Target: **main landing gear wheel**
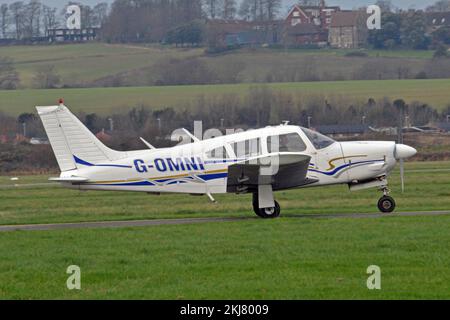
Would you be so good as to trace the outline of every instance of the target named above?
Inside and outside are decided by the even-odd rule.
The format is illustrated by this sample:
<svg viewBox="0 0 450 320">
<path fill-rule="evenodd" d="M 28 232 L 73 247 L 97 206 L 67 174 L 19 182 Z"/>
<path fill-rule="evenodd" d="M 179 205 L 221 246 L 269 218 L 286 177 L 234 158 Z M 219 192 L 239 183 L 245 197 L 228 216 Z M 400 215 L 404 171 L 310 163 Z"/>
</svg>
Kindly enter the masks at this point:
<svg viewBox="0 0 450 320">
<path fill-rule="evenodd" d="M 275 205 L 275 207 L 269 208 L 259 208 L 257 199 L 259 198 L 256 196 L 253 202 L 253 208 L 256 215 L 262 218 L 266 219 L 275 218 L 279 217 L 281 210 L 279 203 L 276 201 L 274 201 Z"/>
<path fill-rule="evenodd" d="M 378 207 L 381 212 L 386 213 L 390 213 L 394 211 L 396 206 L 396 204 L 393 198 L 385 195 L 386 196 L 381 197 L 378 202 Z"/>
</svg>

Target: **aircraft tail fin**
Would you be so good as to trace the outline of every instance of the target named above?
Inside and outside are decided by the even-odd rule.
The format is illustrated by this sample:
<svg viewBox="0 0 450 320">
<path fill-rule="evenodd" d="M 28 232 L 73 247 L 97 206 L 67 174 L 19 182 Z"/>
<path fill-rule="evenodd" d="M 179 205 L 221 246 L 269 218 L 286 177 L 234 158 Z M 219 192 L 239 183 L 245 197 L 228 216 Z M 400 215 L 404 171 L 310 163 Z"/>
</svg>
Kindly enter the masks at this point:
<svg viewBox="0 0 450 320">
<path fill-rule="evenodd" d="M 76 169 L 82 166 L 90 166 L 99 163 L 106 163 L 126 157 L 126 153 L 113 150 L 104 145 L 89 129 L 85 127 L 81 121 L 71 113 L 69 109 L 63 105 L 58 106 L 36 107 L 36 108 L 41 119 L 58 163 L 59 167 L 62 172 Z"/>
</svg>

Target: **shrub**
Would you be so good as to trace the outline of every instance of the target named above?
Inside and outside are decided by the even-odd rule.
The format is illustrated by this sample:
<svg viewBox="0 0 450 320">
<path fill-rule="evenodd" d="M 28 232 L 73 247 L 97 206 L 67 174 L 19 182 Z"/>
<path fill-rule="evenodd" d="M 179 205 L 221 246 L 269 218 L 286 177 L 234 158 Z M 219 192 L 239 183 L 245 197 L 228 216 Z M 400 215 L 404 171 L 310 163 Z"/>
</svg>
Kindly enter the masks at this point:
<svg viewBox="0 0 450 320">
<path fill-rule="evenodd" d="M 368 57 L 368 54 L 366 52 L 360 51 L 350 51 L 345 54 L 346 57 Z"/>
</svg>

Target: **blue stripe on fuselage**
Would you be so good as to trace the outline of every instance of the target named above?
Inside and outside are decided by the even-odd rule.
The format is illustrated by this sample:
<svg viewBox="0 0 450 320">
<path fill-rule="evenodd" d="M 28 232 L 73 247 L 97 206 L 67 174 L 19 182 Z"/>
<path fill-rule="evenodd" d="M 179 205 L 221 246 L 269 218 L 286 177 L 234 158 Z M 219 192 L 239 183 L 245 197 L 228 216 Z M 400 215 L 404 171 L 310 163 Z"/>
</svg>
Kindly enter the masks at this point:
<svg viewBox="0 0 450 320">
<path fill-rule="evenodd" d="M 212 174 L 198 175 L 198 177 L 206 181 L 217 179 L 224 178 L 226 178 L 228 174 L 226 173 L 219 173 L 215 174 Z"/>
<path fill-rule="evenodd" d="M 374 160 L 364 161 L 349 163 L 342 165 L 334 169 L 333 171 L 327 172 L 322 171 L 314 169 L 309 169 L 309 171 L 319 173 L 330 176 L 332 176 L 341 170 L 345 169 L 345 168 L 353 166 L 353 165 L 366 164 L 374 163 L 379 162 L 383 162 L 386 160 L 382 159 L 384 160 Z"/>
<path fill-rule="evenodd" d="M 74 159 L 77 164 L 79 164 L 91 167 L 97 166 L 98 167 L 108 167 L 125 168 L 132 168 L 132 166 L 123 165 L 105 164 L 94 164 L 81 159 L 74 155 L 73 154 Z"/>
</svg>

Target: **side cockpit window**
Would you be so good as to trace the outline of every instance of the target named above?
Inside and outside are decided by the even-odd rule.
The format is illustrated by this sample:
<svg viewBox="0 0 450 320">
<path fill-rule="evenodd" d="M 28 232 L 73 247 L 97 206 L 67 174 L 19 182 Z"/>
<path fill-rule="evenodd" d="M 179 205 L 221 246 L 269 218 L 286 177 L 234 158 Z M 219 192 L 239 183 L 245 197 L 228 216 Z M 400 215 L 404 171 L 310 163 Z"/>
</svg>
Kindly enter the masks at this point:
<svg viewBox="0 0 450 320">
<path fill-rule="evenodd" d="M 289 134 L 269 136 L 267 140 L 267 148 L 269 153 L 284 152 L 301 152 L 306 150 L 306 146 L 299 134 L 295 133 L 289 133 Z"/>
</svg>

